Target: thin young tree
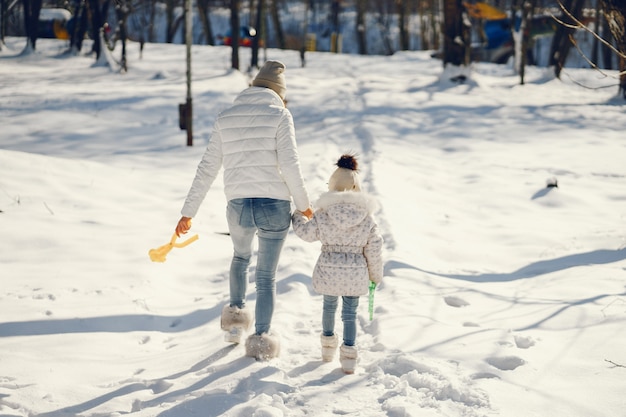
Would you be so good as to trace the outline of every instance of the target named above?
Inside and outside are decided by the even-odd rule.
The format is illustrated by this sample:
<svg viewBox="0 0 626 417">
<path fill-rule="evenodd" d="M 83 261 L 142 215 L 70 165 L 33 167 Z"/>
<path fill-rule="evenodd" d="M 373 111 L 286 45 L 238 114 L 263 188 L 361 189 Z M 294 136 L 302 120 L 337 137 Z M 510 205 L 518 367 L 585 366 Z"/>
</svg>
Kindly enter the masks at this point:
<svg viewBox="0 0 626 417">
<path fill-rule="evenodd" d="M 309 23 L 309 19 L 310 9 L 312 5 L 312 0 L 303 0 L 304 4 L 304 17 L 302 25 L 302 32 L 300 50 L 301 66 L 304 68 L 306 65 L 306 57 L 305 55 L 307 50 L 308 44 L 307 40 Z"/>
<path fill-rule="evenodd" d="M 2 48 L 3 43 L 4 45 L 5 37 L 7 32 L 6 28 L 8 23 L 8 6 L 9 0 L 0 0 L 0 51 Z"/>
<path fill-rule="evenodd" d="M 26 50 L 30 50 L 34 51 L 36 48 L 36 44 L 38 36 L 38 25 L 39 17 L 42 6 L 42 0 L 22 0 L 24 19 L 24 23 L 27 40 Z"/>
<path fill-rule="evenodd" d="M 206 45 L 215 45 L 215 40 L 210 19 L 209 4 L 209 0 L 197 0 L 197 5 L 199 17 L 203 30 L 204 38 Z"/>
<path fill-rule="evenodd" d="M 603 64 L 604 69 L 614 69 L 613 60 L 613 54 L 610 45 L 604 42 L 601 42 L 602 46 L 601 45 Z M 600 2 L 602 5 L 602 34 L 606 39 L 607 41 L 611 39 L 612 34 L 609 25 L 609 23 L 604 13 L 604 3 Z"/>
<path fill-rule="evenodd" d="M 390 15 L 393 13 L 389 9 L 387 1 L 376 1 L 375 3 L 377 7 L 377 26 L 380 30 L 383 42 L 384 50 L 387 55 L 392 55 L 394 52 L 394 48 L 391 35 L 391 19 Z"/>
<path fill-rule="evenodd" d="M 251 64 L 251 68 L 258 68 L 258 56 L 260 44 L 261 30 L 262 23 L 264 20 L 264 16 L 265 4 L 264 0 L 257 0 L 257 8 L 255 18 L 255 28 L 256 32 L 254 37 L 252 39 Z"/>
<path fill-rule="evenodd" d="M 444 67 L 448 64 L 459 66 L 465 66 L 469 65 L 469 32 L 465 26 L 463 19 L 464 8 L 461 0 L 443 0 L 444 15 L 443 30 L 444 43 L 443 54 L 443 63 Z"/>
<path fill-rule="evenodd" d="M 609 40 L 603 39 L 599 34 L 591 30 L 559 2 L 564 13 L 573 23 L 566 23 L 565 21 L 557 19 L 560 25 L 573 29 L 581 29 L 590 33 L 611 51 L 617 55 L 620 67 L 620 71 L 619 76 L 620 80 L 619 85 L 619 92 L 626 100 L 626 29 L 625 25 L 626 21 L 626 4 L 618 3 L 604 4 L 606 20 L 609 22 L 610 31 L 617 43 L 617 47 L 612 46 Z M 578 47 L 580 52 L 590 65 L 594 68 L 599 69 L 597 65 L 584 55 Z M 575 46 L 574 36 L 570 36 L 571 41 Z"/>
<path fill-rule="evenodd" d="M 100 56 L 102 47 L 99 34 L 101 30 L 104 26 L 110 3 L 110 0 L 104 0 L 102 3 L 98 0 L 89 0 L 89 6 L 91 18 L 91 36 L 93 40 L 92 51 L 96 56 L 96 61 Z"/>
<path fill-rule="evenodd" d="M 536 2 L 536 0 L 520 0 L 521 5 L 517 6 L 521 8 L 521 19 L 518 38 L 516 41 L 520 42 L 519 48 L 517 50 L 519 55 L 516 57 L 518 70 L 520 77 L 520 84 L 525 84 L 525 69 L 528 62 L 528 58 L 530 54 L 530 34 L 532 30 L 532 19 Z"/>
<path fill-rule="evenodd" d="M 239 37 L 240 29 L 239 6 L 239 0 L 230 0 L 230 18 L 231 40 L 231 46 L 232 50 L 231 57 L 231 68 L 239 70 L 240 66 L 239 59 Z"/>
<path fill-rule="evenodd" d="M 270 5 L 270 11 L 272 22 L 276 32 L 276 36 L 278 44 L 278 48 L 285 49 L 286 44 L 284 31 L 282 26 L 282 22 L 280 16 L 279 0 L 271 0 Z"/>
<path fill-rule="evenodd" d="M 410 49 L 409 40 L 409 35 L 407 26 L 408 12 L 408 0 L 395 0 L 397 8 L 398 16 L 398 21 L 400 50 L 405 50 L 405 51 Z"/>
<path fill-rule="evenodd" d="M 122 72 L 127 72 L 128 70 L 126 49 L 127 33 L 127 20 L 129 15 L 131 11 L 131 6 L 127 0 L 117 0 L 115 9 L 121 43 L 122 45 L 121 61 L 120 62 Z"/>
<path fill-rule="evenodd" d="M 367 0 L 356 0 L 356 34 L 358 49 L 358 53 L 362 55 L 366 55 L 367 53 L 366 28 L 365 17 L 367 6 Z"/>
<path fill-rule="evenodd" d="M 605 16 L 612 34 L 616 42 L 618 54 L 618 58 L 620 77 L 619 89 L 624 99 L 626 99 L 626 2 L 623 0 L 602 0 L 604 7 Z"/>
<path fill-rule="evenodd" d="M 70 39 L 69 48 L 71 53 L 77 54 L 81 51 L 83 42 L 87 31 L 88 21 L 88 6 L 86 0 L 74 0 L 72 3 L 73 17 L 68 28 Z"/>
<path fill-rule="evenodd" d="M 175 15 L 175 10 L 180 4 L 180 0 L 165 0 L 166 10 L 166 43 L 173 43 L 175 34 L 182 23 L 183 17 L 182 15 L 177 17 Z"/>
<path fill-rule="evenodd" d="M 553 38 L 550 55 L 550 65 L 554 67 L 555 76 L 559 78 L 572 45 L 572 36 L 576 28 L 575 22 L 580 20 L 581 17 L 584 0 L 559 0 L 559 4 L 565 13 L 562 18 L 563 24 L 558 25 Z"/>
<path fill-rule="evenodd" d="M 419 17 L 420 43 L 421 41 L 420 48 L 422 50 L 426 50 L 430 49 L 430 37 L 428 36 L 429 22 L 428 18 L 431 16 L 429 10 L 428 5 L 426 1 L 418 1 L 417 10 Z"/>
</svg>

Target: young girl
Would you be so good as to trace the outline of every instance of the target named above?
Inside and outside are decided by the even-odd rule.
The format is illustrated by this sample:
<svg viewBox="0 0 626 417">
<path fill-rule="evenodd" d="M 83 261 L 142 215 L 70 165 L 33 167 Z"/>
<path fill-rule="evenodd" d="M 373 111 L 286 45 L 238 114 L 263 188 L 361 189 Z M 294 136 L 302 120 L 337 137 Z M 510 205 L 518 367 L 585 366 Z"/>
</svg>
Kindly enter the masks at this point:
<svg viewBox="0 0 626 417">
<path fill-rule="evenodd" d="M 353 155 L 343 155 L 336 164 L 338 167 L 330 178 L 328 184 L 329 192 L 322 194 L 316 204 L 317 209 L 309 220 L 302 212 L 295 211 L 292 216 L 293 227 L 296 234 L 305 241 L 322 241 L 321 253 L 314 269 L 312 278 L 314 290 L 324 296 L 322 323 L 323 331 L 321 335 L 322 360 L 328 362 L 332 361 L 338 344 L 338 339 L 334 332 L 338 296 L 342 297 L 343 344 L 340 348 L 340 360 L 343 371 L 349 374 L 354 373 L 357 359 L 356 338 L 356 313 L 360 296 L 368 293 L 370 280 L 380 284 L 383 274 L 382 255 L 382 239 L 372 215 L 377 207 L 376 201 L 370 196 L 361 192 L 358 177 L 358 162 Z"/>
</svg>

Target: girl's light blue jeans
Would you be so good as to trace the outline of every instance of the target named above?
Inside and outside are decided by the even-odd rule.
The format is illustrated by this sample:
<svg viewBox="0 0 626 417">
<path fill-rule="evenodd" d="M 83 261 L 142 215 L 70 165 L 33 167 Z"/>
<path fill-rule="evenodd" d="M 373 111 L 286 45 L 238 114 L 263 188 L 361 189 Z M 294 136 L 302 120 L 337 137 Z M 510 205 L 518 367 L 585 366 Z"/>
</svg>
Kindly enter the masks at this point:
<svg viewBox="0 0 626 417">
<path fill-rule="evenodd" d="M 274 309 L 275 295 L 275 276 L 281 251 L 289 230 L 291 220 L 290 211 L 290 201 L 265 198 L 244 198 L 229 200 L 227 208 L 227 219 L 234 250 L 230 268 L 230 305 L 244 308 L 247 288 L 247 274 L 251 260 L 254 235 L 258 234 L 258 249 L 256 269 L 256 290 L 255 327 L 256 335 L 269 332 Z"/>
<path fill-rule="evenodd" d="M 342 296 L 342 313 L 341 317 L 343 322 L 343 343 L 348 346 L 354 346 L 356 339 L 356 323 L 357 309 L 359 302 L 359 296 Z M 323 300 L 323 308 L 322 323 L 324 336 L 331 336 L 334 334 L 335 320 L 335 316 L 338 305 L 338 296 L 334 296 L 324 295 Z"/>
</svg>

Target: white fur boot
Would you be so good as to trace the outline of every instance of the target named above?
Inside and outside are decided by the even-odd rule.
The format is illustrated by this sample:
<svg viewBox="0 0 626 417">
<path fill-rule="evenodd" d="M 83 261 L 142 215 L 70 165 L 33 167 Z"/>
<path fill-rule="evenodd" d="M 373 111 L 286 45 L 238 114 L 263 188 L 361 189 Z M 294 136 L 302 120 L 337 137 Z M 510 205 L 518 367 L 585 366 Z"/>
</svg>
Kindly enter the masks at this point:
<svg viewBox="0 0 626 417">
<path fill-rule="evenodd" d="M 358 354 L 357 350 L 355 346 L 347 346 L 343 343 L 340 348 L 340 360 L 343 372 L 347 374 L 353 374 L 355 370 L 357 361 Z"/>
<path fill-rule="evenodd" d="M 245 344 L 246 352 L 246 356 L 255 358 L 259 361 L 265 361 L 279 356 L 280 352 L 280 338 L 274 334 L 264 333 L 260 335 L 254 334 L 248 337 Z"/>
<path fill-rule="evenodd" d="M 338 344 L 338 339 L 337 335 L 328 336 L 324 336 L 322 332 L 320 337 L 321 341 L 322 351 L 322 360 L 325 362 L 330 362 L 333 360 Z"/>
<path fill-rule="evenodd" d="M 229 343 L 240 343 L 244 331 L 248 330 L 252 322 L 250 314 L 246 308 L 241 309 L 237 307 L 226 304 L 223 308 L 221 316 L 221 327 L 225 332 L 224 340 Z"/>
</svg>

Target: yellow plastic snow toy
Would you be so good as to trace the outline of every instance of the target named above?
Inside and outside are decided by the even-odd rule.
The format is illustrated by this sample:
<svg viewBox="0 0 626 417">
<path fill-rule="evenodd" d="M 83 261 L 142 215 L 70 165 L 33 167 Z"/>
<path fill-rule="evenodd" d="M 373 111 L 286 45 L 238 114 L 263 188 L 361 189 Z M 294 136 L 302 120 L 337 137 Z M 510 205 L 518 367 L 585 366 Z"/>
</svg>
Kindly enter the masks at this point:
<svg viewBox="0 0 626 417">
<path fill-rule="evenodd" d="M 177 237 L 176 233 L 174 233 L 171 238 L 170 242 L 158 248 L 149 250 L 149 254 L 151 261 L 156 262 L 166 262 L 166 256 L 170 251 L 173 247 L 181 248 L 186 246 L 192 243 L 198 239 L 198 235 L 197 234 L 191 237 L 185 241 L 180 243 L 176 243 Z"/>
</svg>

